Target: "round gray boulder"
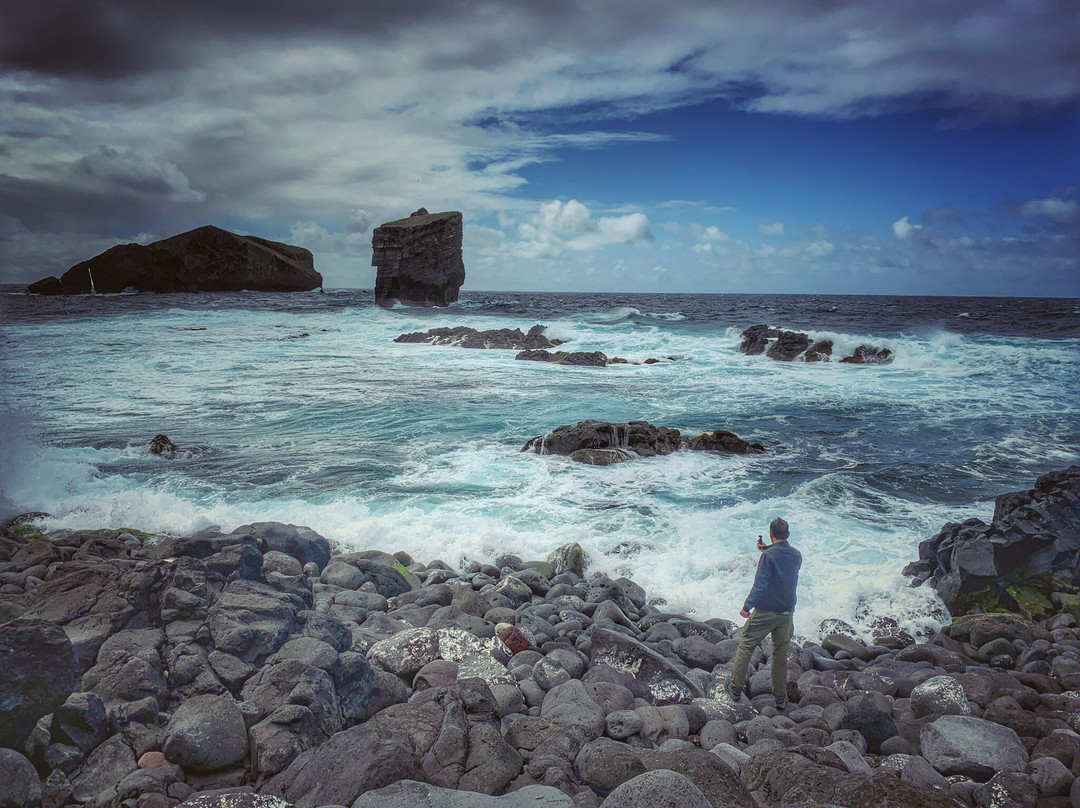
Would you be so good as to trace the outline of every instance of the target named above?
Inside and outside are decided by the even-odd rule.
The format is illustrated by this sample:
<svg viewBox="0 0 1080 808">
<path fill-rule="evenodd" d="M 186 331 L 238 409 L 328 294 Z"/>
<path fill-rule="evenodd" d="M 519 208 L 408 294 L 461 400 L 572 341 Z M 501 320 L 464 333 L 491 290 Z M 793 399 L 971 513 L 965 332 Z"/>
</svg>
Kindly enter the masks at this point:
<svg viewBox="0 0 1080 808">
<path fill-rule="evenodd" d="M 621 785 L 611 792 L 603 804 L 604 808 L 714 808 L 699 789 L 688 777 L 673 771 L 660 769 L 639 775 Z"/>
<path fill-rule="evenodd" d="M 910 696 L 910 706 L 915 717 L 920 718 L 932 715 L 954 715 L 965 716 L 970 715 L 970 707 L 964 690 L 961 684 L 951 676 L 943 675 L 928 678 L 913 689 Z"/>
<path fill-rule="evenodd" d="M 42 793 L 41 783 L 35 768 L 27 758 L 12 749 L 0 748 L 0 798 L 0 805 L 4 808 L 31 808 L 40 804 Z"/>
<path fill-rule="evenodd" d="M 248 750 L 248 737 L 242 713 L 231 697 L 204 695 L 188 699 L 175 711 L 166 729 L 163 749 L 168 759 L 190 772 L 214 772 L 234 766 L 244 758 Z"/>
<path fill-rule="evenodd" d="M 1007 727 L 971 716 L 943 716 L 923 727 L 920 733 L 920 747 L 923 755 L 939 773 L 946 775 L 960 774 L 981 780 L 987 779 L 996 772 L 1024 772 L 1028 764 L 1028 755 L 1016 732 Z"/>
</svg>

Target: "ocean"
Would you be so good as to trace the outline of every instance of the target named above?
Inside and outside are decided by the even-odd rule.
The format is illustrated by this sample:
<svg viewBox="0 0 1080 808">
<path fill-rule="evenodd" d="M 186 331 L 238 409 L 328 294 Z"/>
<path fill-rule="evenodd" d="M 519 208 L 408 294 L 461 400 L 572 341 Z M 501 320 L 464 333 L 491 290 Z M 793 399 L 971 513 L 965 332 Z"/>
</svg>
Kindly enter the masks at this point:
<svg viewBox="0 0 1080 808">
<path fill-rule="evenodd" d="M 742 295 L 621 295 L 471 292 L 447 309 L 376 308 L 369 290 L 330 290 L 326 293 L 32 297 L 9 290 L 0 296 L 0 517 L 44 510 L 46 528 L 130 527 L 173 535 L 267 520 L 306 525 L 347 547 L 407 551 L 419 560 L 487 561 L 504 552 L 540 559 L 563 542 L 581 542 L 597 571 L 630 577 L 673 610 L 737 620 L 758 559 L 755 542 L 777 515 L 786 518 L 804 559 L 795 627 L 810 636 L 825 617 L 844 618 L 862 631 L 883 615 L 917 631 L 947 618 L 930 589 L 910 589 L 899 571 L 944 523 L 974 517 L 990 521 L 995 495 L 1031 487 L 1036 476 L 1080 461 L 1080 300 Z M 529 438 L 587 418 L 616 421 L 642 419 L 692 434 L 724 428 L 767 447 L 764 455 L 736 456 L 688 452 L 601 468 L 519 451 Z M 393 343 L 397 334 L 443 326 L 527 329 L 538 322 L 571 349 L 660 362 L 589 368 L 514 361 L 514 352 Z M 837 358 L 863 342 L 892 349 L 896 361 L 884 366 L 778 362 L 737 352 L 740 331 L 759 322 L 835 340 Z M 171 461 L 148 453 L 149 440 L 164 432 L 184 451 Z"/>
</svg>

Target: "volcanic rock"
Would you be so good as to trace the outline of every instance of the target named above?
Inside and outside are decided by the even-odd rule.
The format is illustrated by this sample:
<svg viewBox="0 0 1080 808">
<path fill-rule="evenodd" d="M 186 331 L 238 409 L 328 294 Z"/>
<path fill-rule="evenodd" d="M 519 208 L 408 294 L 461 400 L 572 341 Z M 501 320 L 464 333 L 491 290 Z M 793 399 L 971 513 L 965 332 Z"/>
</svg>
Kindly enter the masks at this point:
<svg viewBox="0 0 1080 808">
<path fill-rule="evenodd" d="M 573 426 L 563 425 L 544 436 L 538 436 L 527 442 L 521 451 L 532 451 L 539 454 L 567 455 L 573 460 L 591 465 L 608 465 L 639 457 L 666 455 L 682 449 L 725 452 L 742 454 L 764 452 L 764 447 L 758 443 L 750 444 L 727 430 L 718 430 L 710 434 L 703 434 L 688 440 L 678 429 L 655 426 L 645 421 L 631 421 L 626 424 L 587 420 Z"/>
<path fill-rule="evenodd" d="M 465 269 L 462 257 L 462 213 L 454 211 L 432 214 L 421 208 L 409 217 L 386 223 L 375 229 L 372 242 L 373 250 L 372 265 L 378 267 L 375 286 L 375 303 L 388 308 L 396 302 L 411 306 L 445 306 L 456 301 L 465 277 Z"/>
<path fill-rule="evenodd" d="M 15 619 L 0 626 L 0 708 L 0 747 L 19 749 L 39 718 L 61 707 L 77 685 L 79 674 L 69 639 L 61 628 L 47 621 L 35 619 Z"/>
<path fill-rule="evenodd" d="M 437 328 L 430 329 L 426 332 L 415 332 L 402 334 L 394 339 L 395 343 L 419 343 L 454 346 L 472 349 L 510 349 L 517 350 L 550 348 L 562 344 L 562 340 L 550 340 L 544 334 L 545 327 L 537 324 L 524 334 L 519 328 L 511 329 L 496 329 L 480 331 L 471 327 Z"/>
<path fill-rule="evenodd" d="M 553 353 L 542 349 L 528 349 L 522 351 L 515 356 L 516 360 L 545 362 L 553 364 L 595 367 L 604 367 L 608 362 L 607 356 L 600 351 L 584 352 L 570 352 L 558 351 Z"/>
<path fill-rule="evenodd" d="M 117 293 L 129 288 L 151 292 L 308 291 L 322 287 L 322 277 L 314 268 L 311 252 L 303 248 L 254 237 L 240 235 L 209 225 L 146 245 L 132 244 L 119 245 L 71 268 L 58 279 L 48 278 L 30 285 L 27 290 L 31 293 L 52 294 Z"/>
<path fill-rule="evenodd" d="M 946 524 L 936 536 L 919 544 L 919 561 L 905 567 L 905 574 L 914 575 L 918 584 L 928 579 L 952 613 L 959 615 L 975 608 L 982 611 L 999 608 L 1033 617 L 1050 609 L 1049 597 L 1058 587 L 1057 577 L 1074 582 L 1080 580 L 1080 466 L 1075 466 L 1039 477 L 1034 489 L 1002 495 L 997 498 L 993 521 L 987 524 L 978 519 Z M 1002 635 L 984 632 L 985 642 Z"/>
</svg>

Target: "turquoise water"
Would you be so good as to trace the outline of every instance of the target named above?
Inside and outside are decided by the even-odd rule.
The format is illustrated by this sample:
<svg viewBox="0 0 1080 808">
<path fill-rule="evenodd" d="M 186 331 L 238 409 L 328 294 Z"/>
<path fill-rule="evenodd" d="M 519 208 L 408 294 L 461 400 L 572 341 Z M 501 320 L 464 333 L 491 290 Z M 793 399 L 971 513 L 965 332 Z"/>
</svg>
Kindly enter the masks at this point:
<svg viewBox="0 0 1080 808">
<path fill-rule="evenodd" d="M 473 293 L 449 310 L 377 309 L 365 294 L 352 290 L 320 295 L 131 295 L 56 299 L 3 295 L 0 516 L 38 509 L 50 513 L 49 527 L 127 526 L 173 534 L 264 519 L 304 524 L 348 546 L 406 550 L 421 560 L 491 559 L 503 551 L 539 558 L 566 541 L 580 541 L 599 570 L 628 575 L 678 609 L 734 619 L 753 577 L 756 538 L 774 516 L 785 516 L 805 560 L 796 625 L 807 633 L 829 615 L 862 625 L 884 613 L 914 627 L 936 620 L 933 595 L 908 588 L 898 571 L 946 521 L 990 517 L 998 493 L 1030 487 L 1036 475 L 1080 461 L 1080 318 L 1076 301 L 745 296 L 606 296 Z M 768 447 L 767 454 L 747 457 L 686 453 L 599 469 L 518 451 L 528 438 L 586 418 L 623 421 L 638 418 L 693 434 L 725 428 Z M 540 321 L 574 350 L 599 350 L 635 361 L 660 357 L 660 364 L 578 368 L 514 361 L 514 352 L 395 344 L 397 334 L 439 326 L 528 327 Z M 758 321 L 835 340 L 838 357 L 863 342 L 890 347 L 897 359 L 889 366 L 784 363 L 738 354 L 739 332 Z M 169 461 L 148 454 L 145 444 L 160 431 L 191 452 Z"/>
</svg>

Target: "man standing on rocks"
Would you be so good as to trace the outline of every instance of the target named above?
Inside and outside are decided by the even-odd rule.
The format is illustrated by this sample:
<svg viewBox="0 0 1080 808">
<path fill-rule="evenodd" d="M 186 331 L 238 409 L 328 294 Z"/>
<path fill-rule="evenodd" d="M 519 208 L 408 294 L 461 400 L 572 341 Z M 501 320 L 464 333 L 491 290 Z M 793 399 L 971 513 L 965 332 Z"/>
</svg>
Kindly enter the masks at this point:
<svg viewBox="0 0 1080 808">
<path fill-rule="evenodd" d="M 759 538 L 757 546 L 761 553 L 753 586 L 740 612 L 742 618 L 748 618 L 737 650 L 727 691 L 734 701 L 739 701 L 746 686 L 747 667 L 754 651 L 770 633 L 774 642 L 771 669 L 772 688 L 778 711 L 787 707 L 787 663 L 788 647 L 793 634 L 793 615 L 796 602 L 796 592 L 802 555 L 788 543 L 789 527 L 785 520 L 778 518 L 770 523 L 771 544 L 767 545 Z"/>
</svg>

